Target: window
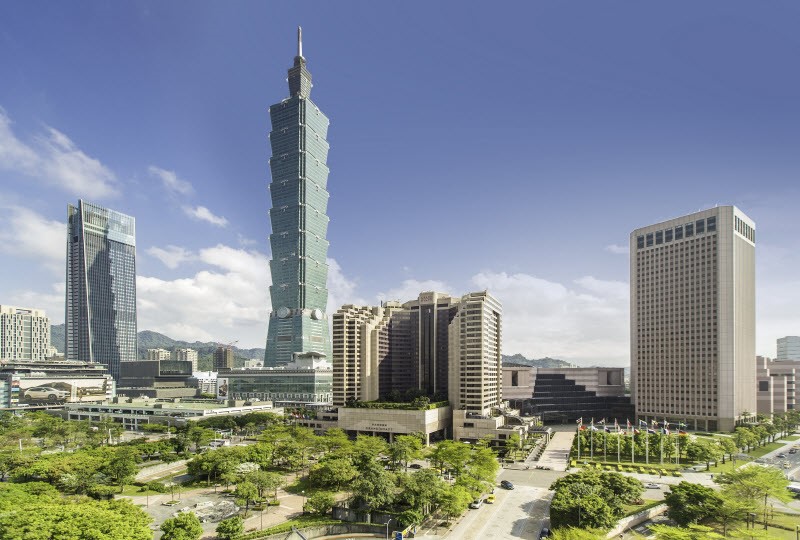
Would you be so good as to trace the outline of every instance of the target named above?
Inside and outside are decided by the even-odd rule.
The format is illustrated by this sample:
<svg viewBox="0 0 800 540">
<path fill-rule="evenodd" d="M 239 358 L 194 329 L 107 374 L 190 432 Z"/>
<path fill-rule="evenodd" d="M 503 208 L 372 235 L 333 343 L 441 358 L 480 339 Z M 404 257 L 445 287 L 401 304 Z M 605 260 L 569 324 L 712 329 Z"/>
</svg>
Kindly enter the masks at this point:
<svg viewBox="0 0 800 540">
<path fill-rule="evenodd" d="M 769 391 L 769 381 L 759 381 L 758 384 L 759 385 L 758 390 L 760 392 L 764 392 Z"/>
<path fill-rule="evenodd" d="M 687 238 L 693 236 L 694 232 L 694 225 L 691 223 L 685 225 L 685 235 Z"/>
<path fill-rule="evenodd" d="M 644 237 L 645 236 L 641 235 L 637 237 L 637 248 L 640 249 L 644 248 Z"/>
<path fill-rule="evenodd" d="M 653 233 L 650 233 L 646 235 L 646 243 L 647 247 L 649 247 L 653 245 Z"/>
<path fill-rule="evenodd" d="M 700 234 L 704 232 L 705 228 L 705 220 L 700 219 L 702 220 L 697 220 L 695 224 L 696 232 L 698 234 Z"/>
<path fill-rule="evenodd" d="M 706 228 L 708 232 L 715 232 L 716 230 L 716 217 L 709 217 L 706 221 Z"/>
<path fill-rule="evenodd" d="M 663 242 L 663 231 L 657 231 L 655 234 L 656 244 L 662 244 Z"/>
<path fill-rule="evenodd" d="M 671 242 L 673 239 L 673 231 L 672 229 L 668 229 L 664 231 L 665 236 L 664 240 L 666 241 L 664 242 Z"/>
<path fill-rule="evenodd" d="M 677 226 L 674 231 L 676 241 L 677 240 L 679 240 L 683 238 L 683 227 L 681 226 Z"/>
</svg>

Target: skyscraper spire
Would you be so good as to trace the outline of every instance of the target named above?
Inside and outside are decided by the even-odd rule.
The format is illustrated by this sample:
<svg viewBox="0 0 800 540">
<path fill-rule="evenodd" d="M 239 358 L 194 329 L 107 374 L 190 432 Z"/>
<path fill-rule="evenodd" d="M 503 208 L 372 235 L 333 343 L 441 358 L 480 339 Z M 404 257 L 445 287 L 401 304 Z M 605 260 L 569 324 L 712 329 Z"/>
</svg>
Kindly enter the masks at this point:
<svg viewBox="0 0 800 540">
<path fill-rule="evenodd" d="M 297 55 L 294 59 L 293 67 L 288 70 L 288 77 L 290 96 L 298 96 L 302 98 L 309 98 L 312 86 L 310 73 L 306 67 L 306 60 L 302 55 L 302 28 L 298 25 L 297 32 Z"/>
<path fill-rule="evenodd" d="M 298 53 L 297 51 L 297 56 L 302 58 L 303 57 L 302 46 L 302 27 L 298 26 L 297 33 L 297 38 L 298 42 L 297 47 Z"/>
</svg>

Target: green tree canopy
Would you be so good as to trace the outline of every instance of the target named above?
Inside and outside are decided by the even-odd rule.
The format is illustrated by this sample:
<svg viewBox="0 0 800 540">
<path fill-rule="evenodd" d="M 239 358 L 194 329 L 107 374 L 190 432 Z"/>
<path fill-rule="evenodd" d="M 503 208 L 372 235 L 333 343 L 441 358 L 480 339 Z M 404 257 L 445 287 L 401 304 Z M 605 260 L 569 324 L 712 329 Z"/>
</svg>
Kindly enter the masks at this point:
<svg viewBox="0 0 800 540">
<path fill-rule="evenodd" d="M 722 497 L 713 489 L 697 484 L 682 481 L 677 485 L 671 486 L 670 490 L 665 496 L 665 501 L 669 507 L 668 516 L 678 524 L 684 526 L 694 523 L 699 523 L 716 515 L 723 503 Z"/>
<path fill-rule="evenodd" d="M 160 528 L 164 533 L 161 538 L 163 540 L 195 540 L 199 539 L 203 531 L 200 521 L 193 512 L 180 512 L 177 517 L 168 519 L 162 524 Z"/>
<path fill-rule="evenodd" d="M 239 515 L 220 521 L 216 529 L 217 536 L 222 540 L 234 540 L 244 532 L 243 520 Z"/>
</svg>

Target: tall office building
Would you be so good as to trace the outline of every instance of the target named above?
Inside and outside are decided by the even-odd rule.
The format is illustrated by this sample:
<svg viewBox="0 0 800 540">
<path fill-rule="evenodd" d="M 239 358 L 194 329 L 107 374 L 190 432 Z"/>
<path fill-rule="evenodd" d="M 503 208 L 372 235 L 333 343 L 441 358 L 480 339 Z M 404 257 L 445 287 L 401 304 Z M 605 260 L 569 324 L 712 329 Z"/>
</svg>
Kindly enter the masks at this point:
<svg viewBox="0 0 800 540">
<path fill-rule="evenodd" d="M 80 200 L 77 206 L 69 205 L 66 268 L 66 360 L 95 362 L 106 365 L 116 381 L 119 377 L 120 362 L 137 360 L 136 276 L 135 253 L 135 218 Z"/>
<path fill-rule="evenodd" d="M 639 418 L 686 422 L 692 427 L 705 430 L 732 430 L 742 414 L 756 412 L 755 325 L 755 224 L 733 205 L 714 208 L 635 230 L 630 235 L 631 309 L 631 382 L 632 396 Z"/>
<path fill-rule="evenodd" d="M 292 68 L 288 70 L 289 97 L 270 107 L 271 130 L 270 137 L 272 155 L 270 162 L 272 181 L 270 185 L 272 207 L 270 213 L 272 232 L 270 239 L 272 258 L 270 265 L 272 280 L 270 291 L 272 307 L 269 321 L 264 366 L 285 365 L 293 361 L 295 354 L 318 353 L 330 358 L 331 350 L 327 314 L 327 228 L 329 219 L 326 213 L 328 197 L 327 186 L 328 170 L 326 163 L 329 146 L 326 139 L 329 120 L 310 99 L 311 76 L 302 53 L 302 34 L 298 27 L 298 51 Z"/>
<path fill-rule="evenodd" d="M 471 293 L 457 299 L 437 292 L 424 292 L 416 299 L 405 303 L 387 302 L 380 306 L 361 306 L 345 305 L 333 315 L 333 360 L 334 380 L 333 395 L 334 405 L 344 406 L 350 400 L 371 401 L 414 392 L 441 400 L 449 400 L 455 408 L 481 413 L 499 405 L 502 397 L 501 355 L 501 310 L 499 302 L 486 292 Z"/>
<path fill-rule="evenodd" d="M 196 350 L 188 348 L 179 348 L 174 351 L 174 360 L 181 361 L 190 361 L 192 364 L 192 368 L 193 372 L 198 371 L 198 353 Z"/>
<path fill-rule="evenodd" d="M 214 354 L 214 364 L 213 362 L 214 371 L 229 371 L 233 369 L 234 365 L 234 357 L 233 350 L 229 347 L 218 347 Z"/>
<path fill-rule="evenodd" d="M 786 336 L 777 340 L 777 355 L 776 360 L 780 361 L 789 360 L 800 360 L 800 336 Z"/>
<path fill-rule="evenodd" d="M 43 310 L 0 305 L 0 360 L 22 360 L 45 361 L 50 355 L 50 324 L 48 318 Z"/>
</svg>

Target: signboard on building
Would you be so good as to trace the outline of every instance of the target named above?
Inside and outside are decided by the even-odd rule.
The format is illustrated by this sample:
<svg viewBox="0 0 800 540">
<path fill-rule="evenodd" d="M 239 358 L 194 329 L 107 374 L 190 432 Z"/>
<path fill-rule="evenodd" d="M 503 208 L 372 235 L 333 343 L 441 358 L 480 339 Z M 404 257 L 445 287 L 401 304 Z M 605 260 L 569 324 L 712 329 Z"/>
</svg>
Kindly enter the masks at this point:
<svg viewBox="0 0 800 540">
<path fill-rule="evenodd" d="M 228 378 L 217 378 L 217 399 L 227 399 L 229 387 L 228 382 Z"/>
<path fill-rule="evenodd" d="M 89 402 L 103 401 L 114 397 L 114 385 L 113 380 L 110 376 L 100 377 L 74 378 L 42 377 L 26 377 L 22 375 L 15 375 L 11 377 L 10 392 L 10 401 L 12 406 L 20 404 L 44 403 Z"/>
</svg>

